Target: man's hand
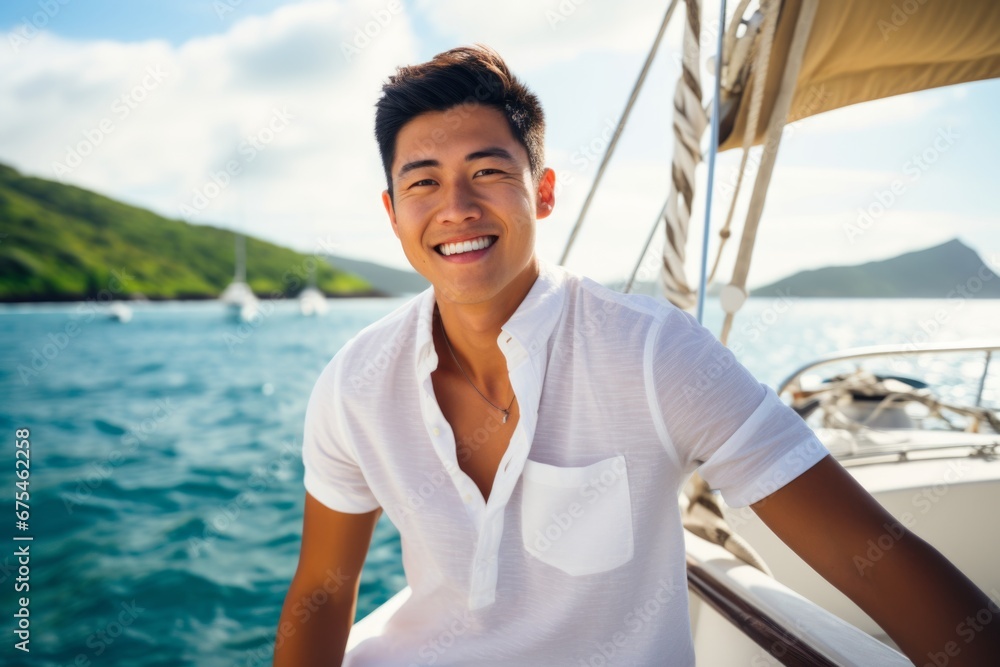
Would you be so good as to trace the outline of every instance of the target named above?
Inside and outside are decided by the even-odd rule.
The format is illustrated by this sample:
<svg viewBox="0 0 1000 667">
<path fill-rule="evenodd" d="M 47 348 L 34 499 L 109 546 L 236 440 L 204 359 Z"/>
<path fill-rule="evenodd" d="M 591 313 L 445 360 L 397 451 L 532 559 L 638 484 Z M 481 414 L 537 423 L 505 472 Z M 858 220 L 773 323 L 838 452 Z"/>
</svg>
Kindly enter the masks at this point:
<svg viewBox="0 0 1000 667">
<path fill-rule="evenodd" d="M 807 563 L 868 613 L 916 665 L 924 665 L 933 655 L 948 655 L 949 667 L 1000 664 L 1000 614 L 991 600 L 935 549 L 901 525 L 830 455 L 791 482 L 752 506 L 763 522 Z M 895 542 L 880 560 L 864 568 L 857 568 L 855 557 L 864 554 L 870 540 L 880 544 L 888 534 Z M 961 630 L 984 609 L 991 611 L 991 621 L 971 636 Z"/>
<path fill-rule="evenodd" d="M 363 514 L 348 514 L 331 510 L 307 493 L 305 504 L 302 543 L 298 566 L 283 606 L 275 643 L 274 667 L 341 666 L 347 641 L 354 619 L 360 574 L 381 509 Z"/>
</svg>

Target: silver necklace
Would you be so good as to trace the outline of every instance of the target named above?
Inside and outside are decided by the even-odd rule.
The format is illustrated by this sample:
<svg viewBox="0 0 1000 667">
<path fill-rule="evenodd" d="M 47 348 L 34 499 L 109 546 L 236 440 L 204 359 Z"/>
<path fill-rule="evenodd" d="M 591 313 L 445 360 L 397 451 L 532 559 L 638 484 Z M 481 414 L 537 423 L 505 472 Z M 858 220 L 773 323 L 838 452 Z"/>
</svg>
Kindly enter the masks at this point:
<svg viewBox="0 0 1000 667">
<path fill-rule="evenodd" d="M 509 417 L 509 413 L 515 399 L 516 395 L 512 397 L 510 402 L 506 409 L 500 407 L 491 402 L 476 386 L 466 372 L 458 360 L 447 336 L 442 321 L 441 326 L 442 335 L 453 359 L 465 378 L 482 399 L 495 409 L 499 411 L 503 414 L 502 423 L 506 423 Z"/>
</svg>

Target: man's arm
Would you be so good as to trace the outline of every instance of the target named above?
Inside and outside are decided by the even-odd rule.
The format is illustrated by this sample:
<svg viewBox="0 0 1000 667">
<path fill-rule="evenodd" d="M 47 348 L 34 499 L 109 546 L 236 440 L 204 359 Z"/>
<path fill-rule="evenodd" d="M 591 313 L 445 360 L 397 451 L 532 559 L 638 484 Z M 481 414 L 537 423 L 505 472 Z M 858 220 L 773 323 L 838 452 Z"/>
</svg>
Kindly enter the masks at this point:
<svg viewBox="0 0 1000 667">
<path fill-rule="evenodd" d="M 764 523 L 808 564 L 868 613 L 915 664 L 924 665 L 932 655 L 948 655 L 949 667 L 996 664 L 1000 654 L 1000 617 L 993 602 L 937 550 L 909 531 L 890 514 L 832 457 L 827 456 L 799 477 L 751 506 Z M 887 534 L 894 543 L 877 562 L 865 561 L 861 568 L 856 557 L 863 557 L 871 541 L 882 545 Z M 991 610 L 991 622 L 981 626 L 974 618 L 983 610 Z"/>
<path fill-rule="evenodd" d="M 297 569 L 284 603 L 278 627 L 273 664 L 277 667 L 341 666 L 347 641 L 354 619 L 360 575 L 381 508 L 362 514 L 348 514 L 331 510 L 307 492 L 305 503 L 302 543 Z"/>
</svg>

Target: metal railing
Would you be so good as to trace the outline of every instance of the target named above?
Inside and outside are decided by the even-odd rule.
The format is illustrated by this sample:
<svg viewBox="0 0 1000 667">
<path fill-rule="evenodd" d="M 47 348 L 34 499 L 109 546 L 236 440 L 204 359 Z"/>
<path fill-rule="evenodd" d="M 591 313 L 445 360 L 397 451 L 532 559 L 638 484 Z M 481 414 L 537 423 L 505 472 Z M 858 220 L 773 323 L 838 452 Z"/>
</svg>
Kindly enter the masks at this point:
<svg viewBox="0 0 1000 667">
<path fill-rule="evenodd" d="M 979 383 L 976 399 L 976 406 L 980 406 L 987 376 L 988 376 L 992 354 L 1000 350 L 1000 342 L 984 342 L 977 341 L 955 344 L 945 344 L 916 348 L 905 346 L 875 346 L 851 349 L 821 357 L 814 361 L 800 367 L 779 384 L 777 392 L 779 396 L 787 391 L 795 392 L 801 390 L 800 377 L 807 372 L 821 366 L 850 360 L 888 356 L 912 356 L 930 354 L 972 353 L 979 352 L 984 353 L 984 367 Z"/>
</svg>

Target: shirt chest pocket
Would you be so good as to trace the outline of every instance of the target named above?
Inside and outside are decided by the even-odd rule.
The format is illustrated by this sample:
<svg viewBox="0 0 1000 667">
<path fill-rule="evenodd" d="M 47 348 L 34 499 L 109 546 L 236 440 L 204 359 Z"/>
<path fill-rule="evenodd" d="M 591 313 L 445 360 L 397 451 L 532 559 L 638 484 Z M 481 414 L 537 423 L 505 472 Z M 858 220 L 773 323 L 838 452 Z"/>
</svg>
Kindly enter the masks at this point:
<svg viewBox="0 0 1000 667">
<path fill-rule="evenodd" d="M 522 481 L 521 530 L 525 549 L 534 557 L 573 576 L 599 573 L 621 566 L 633 558 L 634 549 L 631 506 L 625 456 L 615 456 L 584 467 L 559 467 L 528 460 L 525 464 Z"/>
</svg>

